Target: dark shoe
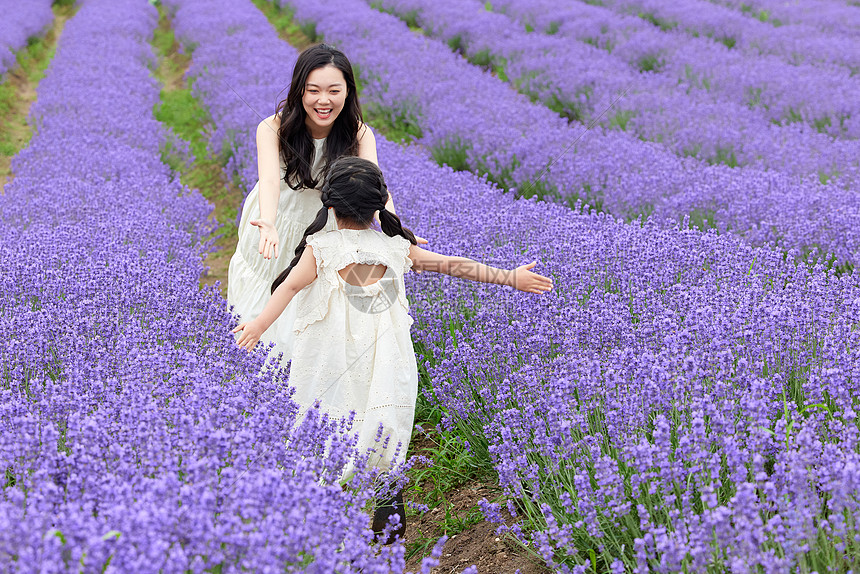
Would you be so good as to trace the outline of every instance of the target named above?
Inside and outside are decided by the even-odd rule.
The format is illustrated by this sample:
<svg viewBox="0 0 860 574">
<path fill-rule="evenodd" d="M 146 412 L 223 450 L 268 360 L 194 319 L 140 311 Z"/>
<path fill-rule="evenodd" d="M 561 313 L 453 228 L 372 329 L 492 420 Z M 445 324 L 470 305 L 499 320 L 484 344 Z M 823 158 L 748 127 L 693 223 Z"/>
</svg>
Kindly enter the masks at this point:
<svg viewBox="0 0 860 574">
<path fill-rule="evenodd" d="M 383 501 L 377 500 L 376 506 L 373 517 L 372 529 L 375 535 L 375 540 L 385 545 L 393 543 L 399 536 L 400 540 L 404 537 L 406 529 L 406 516 L 401 489 L 391 498 Z M 399 522 L 396 526 L 392 528 L 389 518 L 395 515 L 399 516 Z M 382 539 L 386 534 L 387 529 L 387 538 Z"/>
</svg>

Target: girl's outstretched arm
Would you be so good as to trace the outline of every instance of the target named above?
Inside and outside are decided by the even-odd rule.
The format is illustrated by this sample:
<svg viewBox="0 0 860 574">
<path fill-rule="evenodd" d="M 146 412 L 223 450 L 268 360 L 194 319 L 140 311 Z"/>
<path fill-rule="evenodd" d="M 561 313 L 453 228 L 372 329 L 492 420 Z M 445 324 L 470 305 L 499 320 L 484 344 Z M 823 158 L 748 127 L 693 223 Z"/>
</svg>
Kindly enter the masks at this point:
<svg viewBox="0 0 860 574">
<path fill-rule="evenodd" d="M 259 316 L 253 320 L 242 323 L 231 331 L 233 333 L 242 332 L 237 341 L 239 346 L 248 350 L 252 350 L 263 334 L 280 315 L 296 294 L 313 281 L 316 277 L 316 264 L 312 247 L 307 245 L 299 261 L 281 285 L 274 292 Z"/>
<path fill-rule="evenodd" d="M 537 263 L 535 262 L 510 270 L 497 269 L 477 262 L 467 258 L 441 255 L 424 249 L 415 245 L 411 245 L 409 257 L 413 263 L 413 269 L 420 271 L 431 271 L 480 282 L 492 283 L 510 286 L 522 291 L 534 293 L 543 293 L 552 289 L 553 284 L 552 279 L 532 272 Z"/>
</svg>

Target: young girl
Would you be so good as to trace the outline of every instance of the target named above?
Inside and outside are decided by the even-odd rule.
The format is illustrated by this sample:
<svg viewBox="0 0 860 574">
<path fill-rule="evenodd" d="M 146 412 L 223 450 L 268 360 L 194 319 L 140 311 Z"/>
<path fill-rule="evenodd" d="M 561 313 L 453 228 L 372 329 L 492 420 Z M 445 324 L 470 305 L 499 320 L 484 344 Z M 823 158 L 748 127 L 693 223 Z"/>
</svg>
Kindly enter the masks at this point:
<svg viewBox="0 0 860 574">
<path fill-rule="evenodd" d="M 331 46 L 320 44 L 306 49 L 297 60 L 287 98 L 280 104 L 276 113 L 258 125 L 257 136 L 259 182 L 250 192 L 244 204 L 238 230 L 239 240 L 228 270 L 228 301 L 240 317 L 253 317 L 260 314 L 267 300 L 272 281 L 286 266 L 287 261 L 278 258 L 282 245 L 293 250 L 321 207 L 319 188 L 328 165 L 340 156 L 358 156 L 377 163 L 375 136 L 363 122 L 351 65 L 344 54 Z M 265 335 L 265 341 L 275 343 L 275 352 L 283 352 L 286 358 L 290 358 L 295 310 L 292 305 Z M 390 197 L 386 208 L 394 211 Z"/>
<path fill-rule="evenodd" d="M 433 271 L 467 279 L 506 285 L 531 293 L 544 293 L 552 288 L 552 280 L 530 271 L 536 262 L 510 270 L 495 269 L 469 259 L 436 254 L 417 246 L 415 237 L 386 206 L 390 199 L 381 171 L 374 163 L 356 157 L 344 157 L 331 164 L 322 192 L 322 208 L 304 234 L 291 263 L 272 284 L 272 296 L 259 316 L 236 327 L 232 333 L 242 332 L 237 344 L 250 351 L 294 298 L 299 312 L 293 326 L 296 336 L 289 383 L 296 388 L 295 398 L 304 412 L 319 401 L 320 409 L 337 418 L 355 412 L 353 431 L 358 433 L 360 450 L 374 452 L 370 462 L 383 470 L 389 468 L 395 455 L 402 462 L 411 437 L 418 382 L 418 370 L 409 330 L 412 324 L 402 278 L 409 269 Z M 391 535 L 402 534 L 406 525 L 400 492 L 395 505 L 376 511 L 373 529 L 380 533 L 392 509 L 399 514 L 401 529 Z M 382 232 L 370 228 L 378 211 Z"/>
</svg>

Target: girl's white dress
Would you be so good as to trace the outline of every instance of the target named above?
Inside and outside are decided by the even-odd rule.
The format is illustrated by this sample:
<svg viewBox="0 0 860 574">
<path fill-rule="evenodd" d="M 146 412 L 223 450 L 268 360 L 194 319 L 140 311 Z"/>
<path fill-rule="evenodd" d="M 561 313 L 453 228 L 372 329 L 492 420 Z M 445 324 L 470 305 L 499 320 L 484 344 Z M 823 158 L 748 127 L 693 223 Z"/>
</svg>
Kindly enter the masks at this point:
<svg viewBox="0 0 860 574">
<path fill-rule="evenodd" d="M 282 163 L 279 201 L 275 224 L 280 241 L 278 258 L 265 259 L 258 251 L 260 235 L 258 228 L 250 225 L 250 221 L 260 218 L 259 192 L 259 181 L 249 193 L 244 203 L 238 229 L 238 245 L 229 265 L 227 300 L 242 321 L 250 320 L 259 315 L 270 298 L 272 282 L 291 262 L 304 232 L 311 223 L 322 206 L 319 189 L 293 189 L 283 180 L 285 169 Z M 292 325 L 295 319 L 295 307 L 292 303 L 261 338 L 262 344 L 275 343 L 273 354 L 283 353 L 286 361 L 291 355 L 293 334 Z M 312 166 L 312 176 L 318 180 L 324 161 L 324 151 L 325 138 L 313 140 L 315 148 Z"/>
<path fill-rule="evenodd" d="M 405 294 L 403 276 L 412 267 L 408 255 L 410 243 L 402 237 L 391 237 L 372 229 L 357 230 L 335 229 L 314 234 L 307 239 L 316 259 L 317 279 L 296 295 L 297 315 L 294 325 L 295 335 L 293 359 L 290 370 L 290 384 L 296 388 L 295 399 L 305 411 L 318 401 L 321 410 L 335 417 L 345 416 L 354 410 L 355 416 L 352 431 L 358 434 L 360 451 L 364 453 L 371 448 L 370 465 L 387 470 L 393 461 L 402 462 L 411 437 L 418 383 L 417 365 L 409 331 L 412 323 Z M 355 286 L 345 281 L 337 271 L 352 263 L 379 264 L 388 267 L 382 279 L 368 286 Z"/>
</svg>

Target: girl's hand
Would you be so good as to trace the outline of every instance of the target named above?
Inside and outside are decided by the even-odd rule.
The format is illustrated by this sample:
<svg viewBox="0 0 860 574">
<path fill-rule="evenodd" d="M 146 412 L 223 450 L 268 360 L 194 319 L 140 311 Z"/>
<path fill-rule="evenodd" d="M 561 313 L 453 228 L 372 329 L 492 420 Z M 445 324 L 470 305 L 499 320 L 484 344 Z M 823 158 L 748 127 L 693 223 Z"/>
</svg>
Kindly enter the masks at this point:
<svg viewBox="0 0 860 574">
<path fill-rule="evenodd" d="M 259 341 L 264 331 L 255 319 L 251 321 L 242 323 L 233 329 L 232 329 L 231 333 L 242 332 L 237 341 L 237 344 L 242 348 L 251 351 Z"/>
<path fill-rule="evenodd" d="M 277 231 L 274 225 L 263 219 L 251 220 L 250 224 L 259 228 L 260 234 L 260 240 L 258 252 L 266 259 L 271 259 L 272 253 L 277 260 L 279 252 L 279 239 Z"/>
<path fill-rule="evenodd" d="M 521 291 L 540 294 L 550 291 L 553 287 L 553 283 L 552 279 L 532 272 L 531 270 L 537 265 L 536 261 L 529 264 L 521 266 L 513 270 L 512 286 Z"/>
</svg>

